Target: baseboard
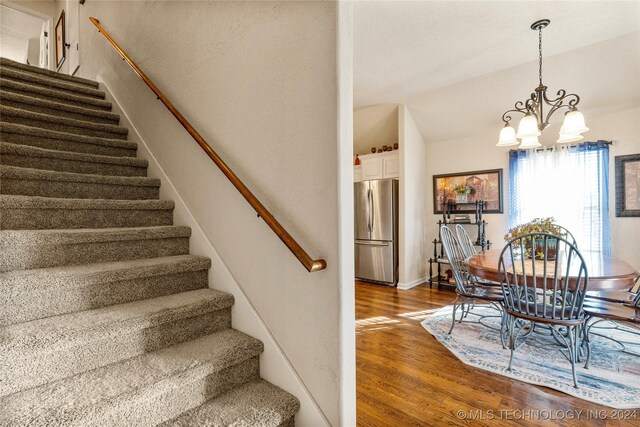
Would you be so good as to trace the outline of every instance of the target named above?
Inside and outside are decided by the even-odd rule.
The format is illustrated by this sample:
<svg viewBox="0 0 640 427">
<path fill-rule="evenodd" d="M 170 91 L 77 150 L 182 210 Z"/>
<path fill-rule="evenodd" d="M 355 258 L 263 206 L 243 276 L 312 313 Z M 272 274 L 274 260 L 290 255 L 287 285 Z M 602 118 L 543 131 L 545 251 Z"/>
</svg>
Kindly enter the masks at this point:
<svg viewBox="0 0 640 427">
<path fill-rule="evenodd" d="M 100 84 L 100 89 L 105 92 L 107 101 L 113 102 L 113 113 L 119 114 L 121 118 L 120 125 L 129 129 L 129 140 L 138 143 L 138 156 L 149 161 L 148 176 L 161 179 L 160 198 L 175 201 L 174 224 L 191 227 L 190 253 L 210 258 L 212 263 L 209 273 L 209 284 L 215 284 L 215 289 L 230 293 L 234 296 L 235 302 L 232 311 L 232 327 L 262 341 L 264 345 L 264 351 L 260 357 L 260 374 L 262 378 L 294 395 L 300 400 L 301 408 L 295 417 L 295 425 L 308 426 L 329 426 L 331 425 L 273 335 L 233 275 L 219 255 L 215 247 L 194 216 L 157 160 L 149 146 L 143 139 L 102 78 L 99 75 L 96 79 Z"/>
<path fill-rule="evenodd" d="M 422 277 L 408 283 L 404 283 L 398 282 L 397 287 L 397 289 L 402 290 L 407 290 L 428 282 L 428 278 L 426 277 Z"/>
</svg>

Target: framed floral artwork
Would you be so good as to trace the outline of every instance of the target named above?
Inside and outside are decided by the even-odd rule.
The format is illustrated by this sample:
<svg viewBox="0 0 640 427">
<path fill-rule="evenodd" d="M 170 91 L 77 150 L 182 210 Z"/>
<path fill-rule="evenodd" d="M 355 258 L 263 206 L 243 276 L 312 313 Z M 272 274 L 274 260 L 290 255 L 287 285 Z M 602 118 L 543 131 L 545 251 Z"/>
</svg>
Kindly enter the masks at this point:
<svg viewBox="0 0 640 427">
<path fill-rule="evenodd" d="M 476 201 L 481 201 L 485 202 L 483 213 L 503 213 L 503 198 L 502 169 L 487 170 L 435 175 L 433 176 L 434 206 L 434 213 L 439 214 L 443 213 L 445 205 L 449 203 L 456 203 L 456 212 L 462 212 L 467 211 L 472 212 L 476 210 L 474 205 Z"/>
</svg>

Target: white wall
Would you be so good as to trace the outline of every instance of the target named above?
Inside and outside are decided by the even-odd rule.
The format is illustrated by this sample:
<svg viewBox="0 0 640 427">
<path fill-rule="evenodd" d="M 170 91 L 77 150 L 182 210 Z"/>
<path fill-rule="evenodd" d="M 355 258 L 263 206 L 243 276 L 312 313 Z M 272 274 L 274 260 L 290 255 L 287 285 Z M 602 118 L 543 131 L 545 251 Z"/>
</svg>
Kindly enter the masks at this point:
<svg viewBox="0 0 640 427">
<path fill-rule="evenodd" d="M 398 119 L 398 104 L 382 104 L 360 109 L 354 112 L 354 133 L 353 137 L 354 145 L 354 154 L 371 154 L 371 148 L 374 147 L 380 148 L 384 145 L 391 145 L 398 142 L 398 134 L 399 130 Z"/>
<path fill-rule="evenodd" d="M 80 75 L 105 81 L 146 142 L 237 283 L 253 305 L 327 419 L 309 423 L 340 425 L 341 416 L 355 400 L 354 380 L 353 335 L 341 335 L 340 322 L 354 322 L 340 303 L 352 303 L 352 255 L 339 235 L 339 225 L 347 227 L 339 215 L 340 204 L 351 203 L 349 188 L 352 184 L 344 162 L 351 166 L 351 142 L 338 137 L 338 123 L 349 125 L 343 109 L 338 111 L 338 99 L 345 103 L 344 91 L 352 91 L 348 77 L 349 38 L 341 34 L 340 70 L 338 70 L 337 5 L 331 2 L 168 2 L 139 1 L 114 3 L 88 1 L 80 10 L 81 58 Z M 328 270 L 309 274 L 229 183 L 88 20 L 93 15 L 163 91 L 309 253 L 327 259 Z M 343 425 L 352 425 L 355 420 L 349 415 L 342 417 Z M 343 164 L 339 180 L 338 165 Z M 340 281 L 349 276 L 349 284 Z"/>
<path fill-rule="evenodd" d="M 497 125 L 495 129 L 478 131 L 477 135 L 459 139 L 427 142 L 426 159 L 429 180 L 426 184 L 428 201 L 427 235 L 432 239 L 438 236 L 436 221 L 441 217 L 433 214 L 433 198 L 432 177 L 436 174 L 503 168 L 503 186 L 504 214 L 486 214 L 485 218 L 488 223 L 486 231 L 488 239 L 492 241 L 495 248 L 504 246 L 503 237 L 507 229 L 508 195 L 509 188 L 508 149 L 495 147 L 501 126 Z M 590 130 L 585 136 L 586 141 L 605 140 L 613 140 L 614 144 L 610 148 L 609 184 L 611 237 L 612 241 L 612 255 L 621 258 L 637 269 L 640 268 L 640 218 L 615 218 L 615 189 L 614 158 L 618 155 L 640 153 L 640 102 L 636 101 L 634 107 L 611 112 L 597 116 L 586 115 L 587 124 Z M 541 143 L 550 146 L 557 137 L 559 124 L 554 124 L 548 127 L 541 138 Z"/>
<path fill-rule="evenodd" d="M 611 146 L 610 153 L 609 182 L 609 204 L 611 223 L 612 255 L 621 258 L 640 271 L 640 217 L 615 217 L 615 156 L 631 154 L 640 154 L 640 99 L 635 106 L 637 107 L 605 115 L 589 120 L 589 128 L 588 139 L 611 139 L 615 143 Z"/>
<path fill-rule="evenodd" d="M 399 278 L 398 289 L 407 289 L 426 281 L 426 262 L 427 256 L 426 247 L 429 237 L 426 226 L 428 201 L 426 188 L 428 184 L 426 145 L 408 108 L 401 104 L 398 108 L 399 138 L 400 143 L 399 222 Z"/>
</svg>

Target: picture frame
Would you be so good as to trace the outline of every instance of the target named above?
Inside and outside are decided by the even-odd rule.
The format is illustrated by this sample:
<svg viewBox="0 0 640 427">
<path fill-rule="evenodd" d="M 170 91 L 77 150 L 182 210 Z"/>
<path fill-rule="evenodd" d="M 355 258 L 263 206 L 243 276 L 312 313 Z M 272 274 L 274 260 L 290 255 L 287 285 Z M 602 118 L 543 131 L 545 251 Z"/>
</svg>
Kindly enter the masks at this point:
<svg viewBox="0 0 640 427">
<path fill-rule="evenodd" d="M 65 34 L 65 14 L 64 9 L 60 15 L 55 27 L 55 50 L 56 70 L 59 70 L 66 58 L 65 43 L 66 45 Z"/>
<path fill-rule="evenodd" d="M 485 170 L 433 175 L 433 198 L 434 214 L 442 214 L 446 204 L 452 202 L 456 204 L 455 212 L 475 212 L 476 208 L 474 202 L 483 200 L 486 204 L 482 213 L 495 214 L 503 214 L 503 169 L 491 169 Z M 456 199 L 456 194 L 453 190 L 455 186 L 469 186 L 472 192 L 466 198 L 466 202 L 463 203 Z"/>
<path fill-rule="evenodd" d="M 615 188 L 616 210 L 616 217 L 640 217 L 640 153 L 638 154 L 615 156 Z"/>
</svg>

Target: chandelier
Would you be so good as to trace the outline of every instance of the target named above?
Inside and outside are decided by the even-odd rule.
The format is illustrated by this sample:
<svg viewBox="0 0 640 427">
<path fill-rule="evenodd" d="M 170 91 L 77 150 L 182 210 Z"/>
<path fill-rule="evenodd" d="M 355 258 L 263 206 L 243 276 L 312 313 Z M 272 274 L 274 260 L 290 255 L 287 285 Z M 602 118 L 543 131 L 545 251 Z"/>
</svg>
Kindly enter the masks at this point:
<svg viewBox="0 0 640 427">
<path fill-rule="evenodd" d="M 556 93 L 557 98 L 551 100 L 547 95 L 547 88 L 542 81 L 542 30 L 549 25 L 550 21 L 546 18 L 533 23 L 530 28 L 539 32 L 539 85 L 525 102 L 519 101 L 514 105 L 514 109 L 508 110 L 503 114 L 502 119 L 505 124 L 500 133 L 498 147 L 520 144 L 519 149 L 536 148 L 541 146 L 538 137 L 549 124 L 550 117 L 557 111 L 561 109 L 567 109 L 557 143 L 568 143 L 577 141 L 583 138 L 581 134 L 589 130 L 585 125 L 584 116 L 576 109 L 580 99 L 577 94 L 567 94 L 563 88 Z M 520 113 L 525 116 L 520 120 L 517 133 L 510 123 L 512 113 Z"/>
</svg>

